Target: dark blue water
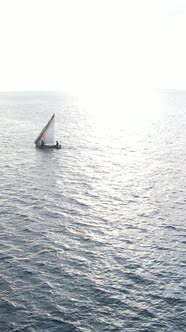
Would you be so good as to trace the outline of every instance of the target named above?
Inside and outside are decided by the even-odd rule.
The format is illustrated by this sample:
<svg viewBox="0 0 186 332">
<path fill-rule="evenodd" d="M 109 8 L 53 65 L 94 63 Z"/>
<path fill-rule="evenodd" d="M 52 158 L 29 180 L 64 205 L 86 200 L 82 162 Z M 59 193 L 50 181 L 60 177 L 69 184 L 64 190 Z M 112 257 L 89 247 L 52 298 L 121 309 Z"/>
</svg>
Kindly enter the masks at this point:
<svg viewBox="0 0 186 332">
<path fill-rule="evenodd" d="M 164 331 L 186 331 L 186 285 L 185 281 L 186 269 L 185 249 L 186 245 L 185 221 L 186 215 L 186 129 L 186 91 L 167 91 L 162 93 L 157 104 L 152 100 L 143 106 L 142 100 L 128 103 L 123 111 L 110 110 L 103 112 L 93 111 L 79 105 L 75 101 L 63 96 L 41 93 L 0 94 L 0 120 L 1 126 L 0 161 L 0 331 L 30 331 L 139 331 L 143 332 Z M 62 150 L 42 151 L 35 148 L 33 142 L 39 132 L 54 112 L 56 113 L 56 137 L 62 145 Z"/>
</svg>

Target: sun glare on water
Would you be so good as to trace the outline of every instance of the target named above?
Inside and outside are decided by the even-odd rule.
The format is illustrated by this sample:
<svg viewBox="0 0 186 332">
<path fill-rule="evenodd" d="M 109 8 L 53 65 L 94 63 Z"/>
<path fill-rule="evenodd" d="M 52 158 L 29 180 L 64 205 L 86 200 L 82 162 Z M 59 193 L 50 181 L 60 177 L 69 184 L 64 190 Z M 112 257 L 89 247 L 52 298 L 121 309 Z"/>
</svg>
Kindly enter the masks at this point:
<svg viewBox="0 0 186 332">
<path fill-rule="evenodd" d="M 87 99 L 84 106 L 91 117 L 95 119 L 96 123 L 102 123 L 104 127 L 109 126 L 112 130 L 117 124 L 120 128 L 123 127 L 132 127 L 133 129 L 146 124 L 153 119 L 160 110 L 160 105 L 158 102 L 158 93 L 154 91 L 124 91 L 122 95 L 114 94 L 102 95 L 93 97 Z"/>
</svg>

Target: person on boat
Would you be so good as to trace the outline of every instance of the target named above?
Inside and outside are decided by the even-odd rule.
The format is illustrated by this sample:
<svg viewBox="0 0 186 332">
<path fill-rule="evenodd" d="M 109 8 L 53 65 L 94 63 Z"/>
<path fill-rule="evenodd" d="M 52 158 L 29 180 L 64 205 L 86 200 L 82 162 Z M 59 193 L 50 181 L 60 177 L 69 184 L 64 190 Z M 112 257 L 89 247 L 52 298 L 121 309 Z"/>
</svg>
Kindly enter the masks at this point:
<svg viewBox="0 0 186 332">
<path fill-rule="evenodd" d="M 56 141 L 56 145 L 58 148 L 59 143 L 60 142 Z"/>
<path fill-rule="evenodd" d="M 44 140 L 41 140 L 41 146 L 44 146 Z"/>
</svg>

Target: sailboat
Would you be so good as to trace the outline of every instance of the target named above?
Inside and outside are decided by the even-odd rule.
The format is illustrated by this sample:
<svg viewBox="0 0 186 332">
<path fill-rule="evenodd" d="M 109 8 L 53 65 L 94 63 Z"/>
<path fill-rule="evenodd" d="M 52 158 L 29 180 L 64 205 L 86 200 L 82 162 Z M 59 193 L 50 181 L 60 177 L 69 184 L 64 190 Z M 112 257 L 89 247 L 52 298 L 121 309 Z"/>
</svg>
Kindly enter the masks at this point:
<svg viewBox="0 0 186 332">
<path fill-rule="evenodd" d="M 55 115 L 54 113 L 48 122 L 44 127 L 40 133 L 39 135 L 34 142 L 36 146 L 36 147 L 44 149 L 45 148 L 52 148 L 61 149 L 61 145 L 60 145 L 57 140 L 55 144 L 54 135 L 54 129 Z"/>
</svg>

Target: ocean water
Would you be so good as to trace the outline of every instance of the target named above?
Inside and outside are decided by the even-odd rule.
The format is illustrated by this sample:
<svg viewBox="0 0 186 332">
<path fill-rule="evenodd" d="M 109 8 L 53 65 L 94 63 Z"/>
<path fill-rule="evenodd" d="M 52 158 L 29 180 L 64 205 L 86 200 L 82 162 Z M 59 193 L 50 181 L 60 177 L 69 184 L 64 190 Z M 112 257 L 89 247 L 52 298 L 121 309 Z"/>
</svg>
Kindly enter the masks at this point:
<svg viewBox="0 0 186 332">
<path fill-rule="evenodd" d="M 69 331 L 130 331 L 151 332 L 156 331 L 177 332 L 186 331 L 186 234 L 185 230 L 186 208 L 186 91 L 161 91 L 157 103 L 150 99 L 147 104 L 133 95 L 135 103 L 129 100 L 124 111 L 113 110 L 103 112 L 82 107 L 71 98 L 51 93 L 0 93 L 0 125 L 1 129 L 0 152 L 0 332 Z M 63 146 L 61 150 L 42 151 L 35 148 L 33 141 L 54 111 L 56 115 L 56 137 Z"/>
</svg>

